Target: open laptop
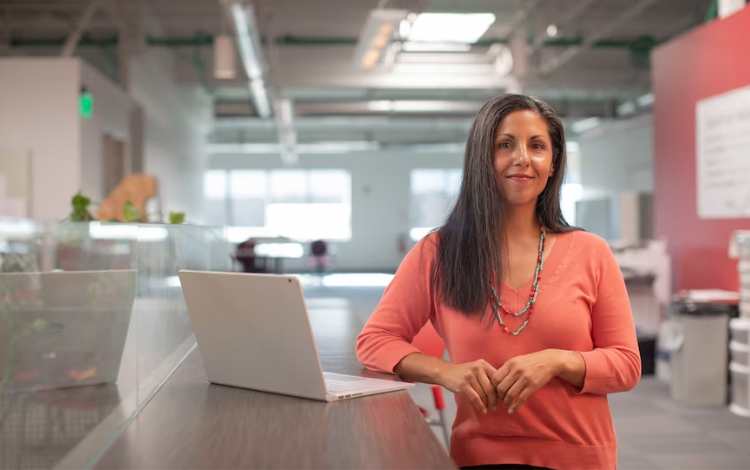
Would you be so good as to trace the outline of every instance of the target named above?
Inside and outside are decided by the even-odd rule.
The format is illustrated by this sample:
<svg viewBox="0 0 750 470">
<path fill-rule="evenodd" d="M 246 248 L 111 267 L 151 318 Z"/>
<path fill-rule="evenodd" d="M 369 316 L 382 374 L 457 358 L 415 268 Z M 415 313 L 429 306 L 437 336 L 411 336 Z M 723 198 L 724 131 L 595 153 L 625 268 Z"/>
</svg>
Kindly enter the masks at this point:
<svg viewBox="0 0 750 470">
<path fill-rule="evenodd" d="M 333 401 L 380 393 L 406 389 L 414 385 L 408 383 L 323 372 L 299 281 L 295 276 L 209 272 L 181 270 L 179 275 L 191 322 L 209 382 L 325 401 Z"/>
<path fill-rule="evenodd" d="M 112 270 L 0 273 L 0 292 L 6 292 L 5 302 L 0 307 L 0 389 L 13 391 L 50 389 L 115 382 L 118 375 L 136 293 L 136 269 Z"/>
</svg>

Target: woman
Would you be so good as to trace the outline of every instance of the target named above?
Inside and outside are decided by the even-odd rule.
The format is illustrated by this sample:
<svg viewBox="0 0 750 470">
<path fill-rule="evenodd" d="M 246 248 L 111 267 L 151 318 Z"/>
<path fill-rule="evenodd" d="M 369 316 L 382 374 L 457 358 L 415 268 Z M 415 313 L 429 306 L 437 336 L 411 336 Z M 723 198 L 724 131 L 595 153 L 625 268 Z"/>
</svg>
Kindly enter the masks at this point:
<svg viewBox="0 0 750 470">
<path fill-rule="evenodd" d="M 357 356 L 368 368 L 395 373 L 406 380 L 439 384 L 455 393 L 458 409 L 452 432 L 451 455 L 460 467 L 493 465 L 489 468 L 615 469 L 616 465 L 616 440 L 606 394 L 632 389 L 639 382 L 641 366 L 630 305 L 620 270 L 606 243 L 595 235 L 569 227 L 561 213 L 559 196 L 567 159 L 563 125 L 549 104 L 523 95 L 508 95 L 487 101 L 475 118 L 466 147 L 463 181 L 456 205 L 443 226 L 420 241 L 404 258 L 395 277 L 357 339 Z M 425 355 L 409 343 L 427 321 L 431 322 L 445 342 L 452 362 Z"/>
</svg>

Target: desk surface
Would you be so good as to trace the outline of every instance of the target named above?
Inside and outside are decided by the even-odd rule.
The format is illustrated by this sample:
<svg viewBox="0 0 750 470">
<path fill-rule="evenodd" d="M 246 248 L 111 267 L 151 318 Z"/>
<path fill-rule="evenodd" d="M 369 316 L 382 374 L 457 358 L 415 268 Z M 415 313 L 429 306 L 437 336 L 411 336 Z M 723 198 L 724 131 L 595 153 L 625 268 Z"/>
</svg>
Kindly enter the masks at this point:
<svg viewBox="0 0 750 470">
<path fill-rule="evenodd" d="M 357 469 L 409 468 L 456 469 L 454 465 L 427 425 L 407 392 L 396 392 L 331 403 L 322 402 L 208 384 L 200 355 L 196 348 L 141 413 L 97 463 L 96 468 L 107 469 L 133 468 L 217 468 L 320 469 L 324 468 Z M 360 324 L 350 312 L 318 310 L 310 312 L 324 369 L 335 372 L 370 375 L 359 366 L 353 356 L 353 339 Z"/>
</svg>

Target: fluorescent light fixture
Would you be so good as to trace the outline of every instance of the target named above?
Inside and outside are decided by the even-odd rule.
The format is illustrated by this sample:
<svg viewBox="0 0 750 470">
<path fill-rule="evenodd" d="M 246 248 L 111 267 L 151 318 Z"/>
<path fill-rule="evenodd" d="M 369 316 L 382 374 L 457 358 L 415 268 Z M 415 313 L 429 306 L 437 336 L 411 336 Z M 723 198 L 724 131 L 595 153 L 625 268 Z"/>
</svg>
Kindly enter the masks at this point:
<svg viewBox="0 0 750 470">
<path fill-rule="evenodd" d="M 412 25 L 408 38 L 411 41 L 442 42 L 476 43 L 495 21 L 495 15 L 491 13 L 471 13 L 467 14 L 449 13 L 420 13 Z"/>
<path fill-rule="evenodd" d="M 653 93 L 647 93 L 637 98 L 637 102 L 639 106 L 643 107 L 647 107 L 653 104 L 654 100 L 654 96 Z"/>
<path fill-rule="evenodd" d="M 558 34 L 558 27 L 554 24 L 549 24 L 546 29 L 546 33 L 548 37 L 556 37 Z"/>
<path fill-rule="evenodd" d="M 375 68 L 381 61 L 384 57 L 387 48 L 396 32 L 402 30 L 402 22 L 406 17 L 408 12 L 404 10 L 380 9 L 376 9 L 371 12 L 363 28 L 356 48 L 354 62 L 356 67 L 368 70 Z"/>
<path fill-rule="evenodd" d="M 254 103 L 259 115 L 263 118 L 268 118 L 270 115 L 270 106 L 268 94 L 267 94 L 263 80 L 251 80 L 249 84 L 249 88 L 254 99 Z"/>
<path fill-rule="evenodd" d="M 252 7 L 236 1 L 231 4 L 230 11 L 233 22 L 242 63 L 250 82 L 249 87 L 252 94 L 256 109 L 262 118 L 269 118 L 271 111 L 269 100 L 263 81 L 263 71 L 260 42 L 257 31 L 258 31 Z"/>
<path fill-rule="evenodd" d="M 425 42 L 407 41 L 402 44 L 402 50 L 409 52 L 467 52 L 471 50 L 471 45 L 463 43 L 439 42 Z"/>
<path fill-rule="evenodd" d="M 590 130 L 595 128 L 600 125 L 601 122 L 599 118 L 593 117 L 577 121 L 572 124 L 572 130 L 577 133 L 582 133 Z"/>
<path fill-rule="evenodd" d="M 256 244 L 254 251 L 256 255 L 270 257 L 297 258 L 303 257 L 304 253 L 304 249 L 302 243 L 287 242 L 289 243 L 260 243 Z"/>
<path fill-rule="evenodd" d="M 248 76 L 251 79 L 261 79 L 263 71 L 261 63 L 260 50 L 260 45 L 257 35 L 257 31 L 251 6 L 235 2 L 230 9 L 236 32 L 240 51 L 240 56 Z"/>
</svg>

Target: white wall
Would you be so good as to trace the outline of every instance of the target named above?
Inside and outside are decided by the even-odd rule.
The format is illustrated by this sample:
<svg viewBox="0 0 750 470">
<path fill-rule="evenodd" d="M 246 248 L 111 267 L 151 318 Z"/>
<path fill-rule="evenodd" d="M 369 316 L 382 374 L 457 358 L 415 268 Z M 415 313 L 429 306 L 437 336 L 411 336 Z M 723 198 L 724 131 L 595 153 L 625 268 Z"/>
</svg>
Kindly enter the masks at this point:
<svg viewBox="0 0 750 470">
<path fill-rule="evenodd" d="M 127 156 L 130 147 L 129 118 L 135 103 L 124 90 L 110 80 L 93 67 L 81 61 L 81 85 L 86 87 L 94 97 L 93 114 L 91 119 L 80 119 L 81 125 L 81 190 L 98 203 L 108 195 L 103 193 L 102 169 L 103 147 L 103 136 L 108 134 L 125 143 Z"/>
<path fill-rule="evenodd" d="M 605 123 L 599 127 L 588 132 L 576 139 L 580 146 L 580 161 L 581 183 L 587 192 L 601 192 L 611 194 L 627 191 L 653 192 L 653 121 L 650 113 L 632 119 Z"/>
<path fill-rule="evenodd" d="M 29 216 L 41 220 L 60 220 L 70 213 L 70 198 L 80 189 L 97 201 L 106 196 L 102 191 L 102 135 L 108 133 L 130 145 L 130 112 L 139 104 L 144 115 L 143 171 L 158 177 L 164 215 L 171 210 L 186 211 L 191 222 L 202 222 L 202 175 L 205 161 L 203 148 L 206 134 L 211 122 L 211 103 L 207 94 L 194 87 L 178 86 L 173 78 L 174 56 L 171 51 L 149 48 L 130 60 L 130 88 L 127 93 L 95 69 L 75 58 L 0 58 L 0 155 L 32 155 L 32 198 Z M 94 97 L 94 115 L 87 121 L 79 116 L 78 101 L 81 84 L 85 84 Z"/>
<path fill-rule="evenodd" d="M 301 156 L 299 165 L 293 168 L 310 169 L 344 169 L 351 172 L 352 192 L 352 238 L 350 242 L 336 243 L 335 270 L 393 270 L 403 258 L 398 249 L 398 236 L 408 236 L 409 228 L 410 173 L 413 168 L 463 168 L 463 154 L 414 154 L 403 152 L 385 151 L 355 153 L 347 155 L 313 156 Z M 260 169 L 283 168 L 279 156 L 226 156 L 214 156 L 209 162 L 210 168 L 239 169 Z M 284 267 L 291 270 L 306 268 L 305 262 L 287 262 Z"/>
<path fill-rule="evenodd" d="M 30 216 L 40 220 L 60 220 L 70 213 L 70 199 L 81 186 L 80 173 L 80 140 L 78 106 L 80 68 L 78 59 L 50 58 L 1 58 L 0 63 L 0 153 L 31 154 L 31 193 Z"/>
<path fill-rule="evenodd" d="M 203 203 L 202 190 L 202 176 L 205 163 L 205 138 L 212 120 L 210 97 L 195 86 L 176 85 L 173 75 L 175 57 L 169 50 L 149 48 L 130 59 L 129 67 L 130 93 L 142 108 L 144 118 L 143 171 L 158 178 L 162 210 L 165 218 L 170 211 L 185 211 L 189 222 L 202 222 Z"/>
<path fill-rule="evenodd" d="M 584 192 L 584 198 L 610 197 L 610 224 L 609 235 L 611 239 L 626 243 L 637 241 L 640 230 L 639 223 L 648 223 L 639 219 L 640 210 L 636 204 L 639 200 L 637 193 L 652 193 L 654 185 L 653 176 L 653 121 L 651 113 L 630 119 L 607 122 L 577 138 L 580 146 L 580 179 Z"/>
</svg>

